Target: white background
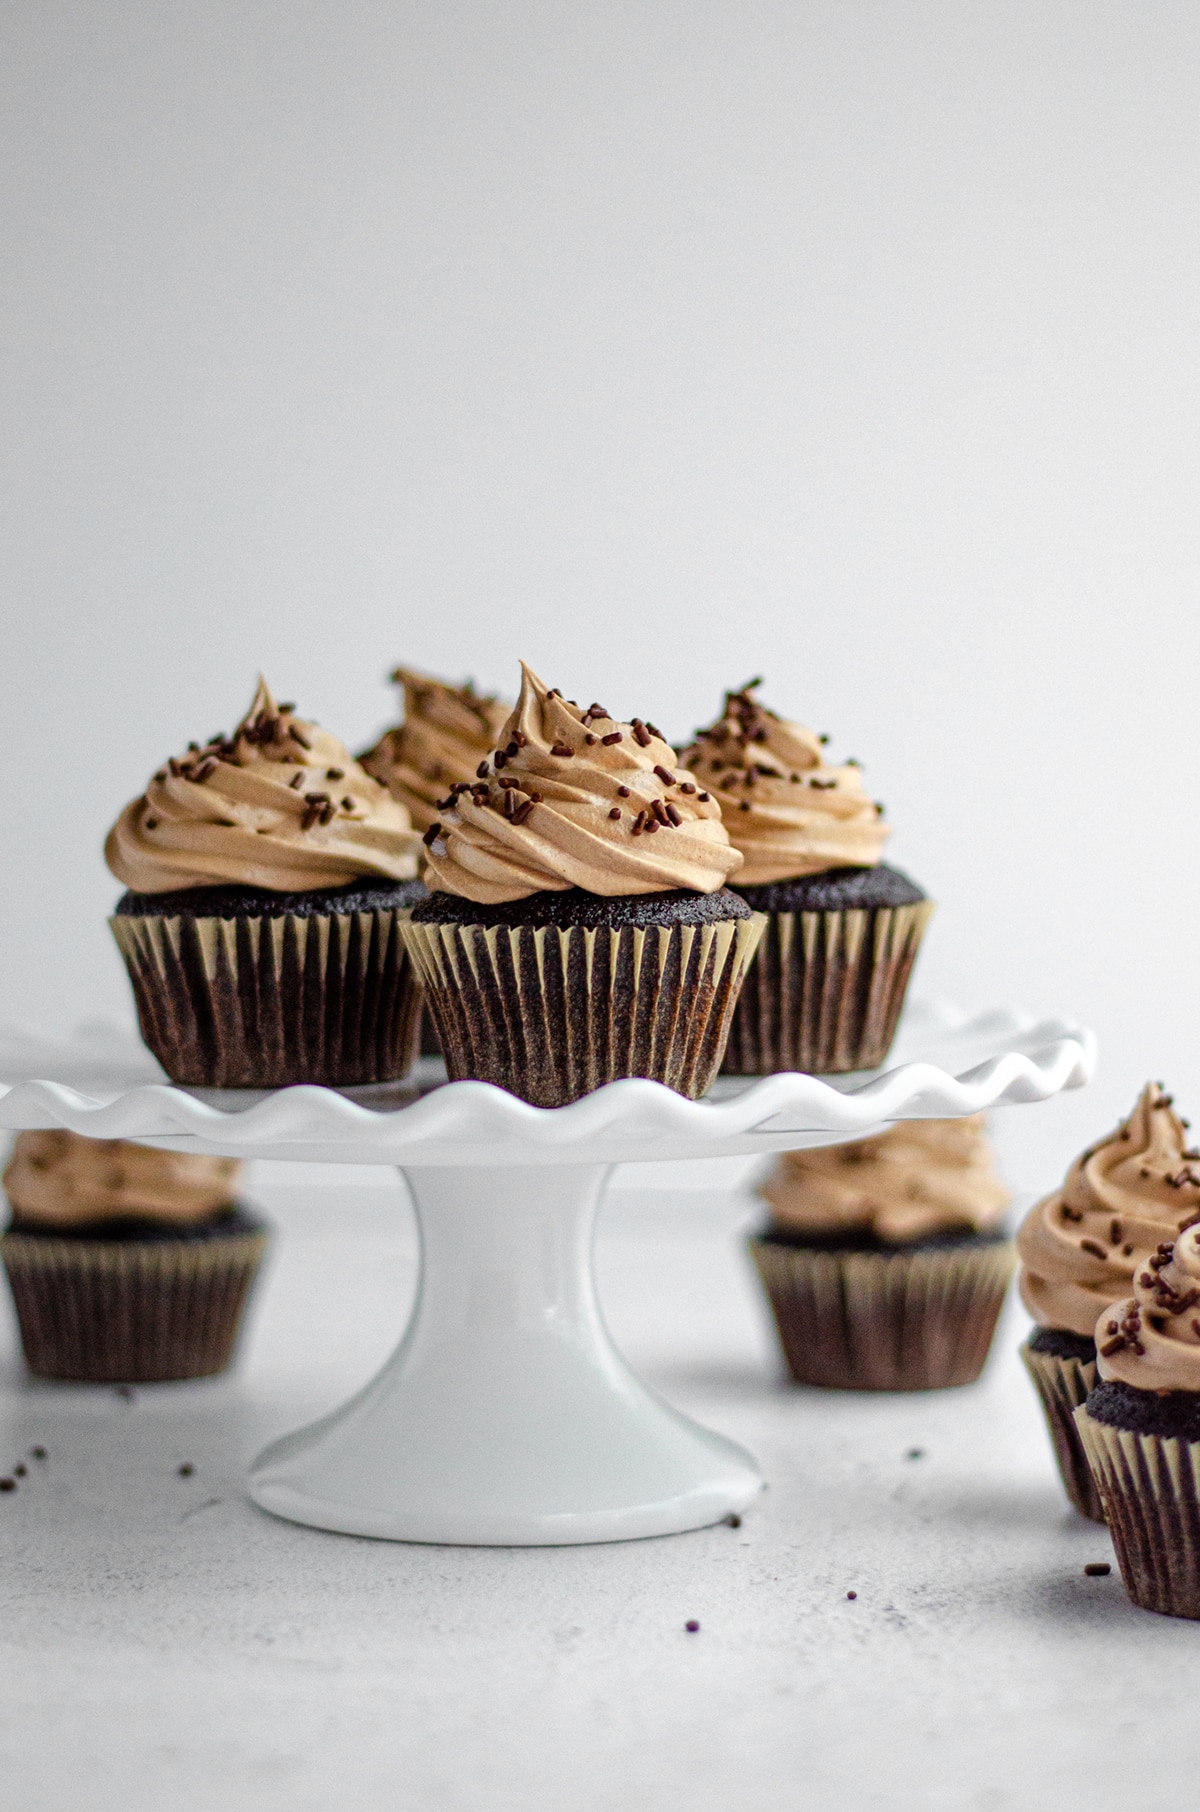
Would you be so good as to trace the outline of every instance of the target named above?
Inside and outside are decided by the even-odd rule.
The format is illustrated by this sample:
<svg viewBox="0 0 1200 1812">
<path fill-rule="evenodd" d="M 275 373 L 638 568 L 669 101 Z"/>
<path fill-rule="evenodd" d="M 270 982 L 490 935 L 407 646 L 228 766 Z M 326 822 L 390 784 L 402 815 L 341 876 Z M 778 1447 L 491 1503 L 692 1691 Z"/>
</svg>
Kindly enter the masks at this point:
<svg viewBox="0 0 1200 1812">
<path fill-rule="evenodd" d="M 765 672 L 765 700 L 833 735 L 835 753 L 860 757 L 897 830 L 889 853 L 939 900 L 918 986 L 975 1005 L 1012 998 L 1085 1017 L 1103 1036 L 1102 1076 L 1089 1093 L 1011 1120 L 1002 1138 L 1014 1182 L 1042 1186 L 1156 1074 L 1199 1110 L 1196 775 L 1200 12 L 1192 3 L 919 4 L 383 0 L 9 0 L 0 17 L 0 129 L 3 135 L 4 884 L 0 894 L 0 1014 L 50 1027 L 130 1010 L 104 919 L 117 891 L 99 856 L 105 828 L 166 754 L 237 719 L 258 671 L 358 748 L 390 718 L 386 671 L 400 659 L 511 691 L 522 654 L 551 682 L 684 734 L 714 713 L 723 687 Z"/>
</svg>

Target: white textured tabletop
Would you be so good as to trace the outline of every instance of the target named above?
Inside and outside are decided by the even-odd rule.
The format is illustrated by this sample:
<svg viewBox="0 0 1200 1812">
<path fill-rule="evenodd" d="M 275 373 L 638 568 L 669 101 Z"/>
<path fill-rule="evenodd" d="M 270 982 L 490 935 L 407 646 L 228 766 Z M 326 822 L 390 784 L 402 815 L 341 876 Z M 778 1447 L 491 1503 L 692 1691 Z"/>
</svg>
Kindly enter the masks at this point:
<svg viewBox="0 0 1200 1812">
<path fill-rule="evenodd" d="M 358 1811 L 487 1812 L 853 1808 L 880 1812 L 1103 1808 L 1116 1781 L 1141 1812 L 1176 1807 L 1200 1757 L 1194 1710 L 1200 1627 L 1131 1609 L 1117 1577 L 1084 1578 L 1084 1563 L 1112 1558 L 1107 1536 L 1067 1512 L 1016 1351 L 1021 1316 L 1011 1309 L 986 1379 L 974 1389 L 922 1396 L 862 1399 L 784 1389 L 740 1237 L 748 1203 L 730 1194 L 616 1195 L 601 1220 L 599 1271 L 613 1334 L 636 1366 L 672 1400 L 753 1449 L 772 1485 L 740 1527 L 606 1547 L 515 1551 L 406 1546 L 331 1535 L 273 1520 L 246 1502 L 242 1470 L 265 1440 L 338 1401 L 376 1368 L 396 1336 L 414 1274 L 413 1236 L 401 1185 L 379 1171 L 352 1185 L 294 1186 L 265 1171 L 256 1193 L 280 1231 L 235 1377 L 133 1393 L 26 1382 L 8 1309 L 0 1319 L 0 1474 L 23 1460 L 28 1471 L 1 1499 L 0 1792 L 20 1812 Z M 1169 1771 L 1146 1764 L 1149 1741 L 1167 1744 Z"/>
</svg>

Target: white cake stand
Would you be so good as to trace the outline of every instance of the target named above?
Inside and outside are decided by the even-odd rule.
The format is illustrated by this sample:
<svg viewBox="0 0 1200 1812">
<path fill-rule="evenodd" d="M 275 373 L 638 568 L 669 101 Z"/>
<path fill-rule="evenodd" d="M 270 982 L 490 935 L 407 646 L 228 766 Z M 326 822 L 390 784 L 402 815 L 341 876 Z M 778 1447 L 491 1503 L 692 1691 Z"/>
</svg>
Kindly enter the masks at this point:
<svg viewBox="0 0 1200 1812">
<path fill-rule="evenodd" d="M 900 1119 L 962 1116 L 1007 1103 L 1041 1101 L 1089 1079 L 1092 1037 L 1074 1024 L 1004 1009 L 968 1018 L 944 1009 L 911 1009 L 887 1071 L 824 1080 L 790 1073 L 750 1082 L 724 1078 L 705 1102 L 689 1102 L 658 1083 L 624 1079 L 564 1109 L 539 1110 L 484 1082 L 445 1083 L 440 1065 L 425 1059 L 414 1082 L 346 1093 L 306 1086 L 269 1093 L 185 1090 L 154 1080 L 158 1066 L 128 1035 L 96 1030 L 60 1047 L 19 1035 L 0 1036 L 0 1127 L 49 1127 L 237 1157 L 398 1165 L 408 1180 L 420 1228 L 421 1278 L 409 1328 L 380 1374 L 341 1409 L 269 1446 L 251 1470 L 250 1495 L 264 1509 L 298 1522 L 359 1535 L 423 1542 L 530 1545 L 608 1541 L 678 1532 L 713 1523 L 747 1505 L 764 1482 L 750 1454 L 679 1413 L 635 1379 L 605 1329 L 592 1275 L 592 1229 L 609 1171 L 620 1161 L 757 1153 L 843 1142 Z"/>
</svg>

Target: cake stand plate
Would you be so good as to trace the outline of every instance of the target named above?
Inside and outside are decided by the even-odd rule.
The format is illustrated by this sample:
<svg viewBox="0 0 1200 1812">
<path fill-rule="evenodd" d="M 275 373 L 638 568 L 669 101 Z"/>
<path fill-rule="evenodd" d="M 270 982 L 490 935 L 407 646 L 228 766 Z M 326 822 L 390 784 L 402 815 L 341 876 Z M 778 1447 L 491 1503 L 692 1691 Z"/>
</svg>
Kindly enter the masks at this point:
<svg viewBox="0 0 1200 1812">
<path fill-rule="evenodd" d="M 423 1542 L 542 1545 L 619 1540 L 700 1528 L 744 1508 L 763 1486 L 757 1463 L 734 1443 L 689 1421 L 636 1379 L 609 1338 L 592 1281 L 594 1218 L 612 1165 L 620 1161 L 736 1154 L 844 1142 L 901 1119 L 957 1117 L 1007 1103 L 1043 1100 L 1089 1079 L 1093 1039 L 1078 1025 L 1005 1008 L 970 1018 L 943 1008 L 912 1009 L 886 1071 L 828 1080 L 790 1073 L 757 1080 L 723 1079 L 705 1102 L 688 1102 L 658 1083 L 633 1079 L 613 1083 L 565 1109 L 536 1109 L 485 1083 L 445 1083 L 439 1064 L 425 1059 L 407 1085 L 342 1093 L 306 1085 L 269 1094 L 185 1090 L 154 1080 L 158 1067 L 128 1036 L 98 1029 L 60 1046 L 19 1034 L 0 1035 L 0 1127 L 48 1127 L 242 1157 L 399 1164 L 411 1190 L 420 1233 L 421 1271 L 416 1304 L 400 1346 L 377 1377 L 346 1405 L 266 1449 L 252 1469 L 249 1494 L 262 1508 L 295 1521 L 345 1533 Z"/>
</svg>

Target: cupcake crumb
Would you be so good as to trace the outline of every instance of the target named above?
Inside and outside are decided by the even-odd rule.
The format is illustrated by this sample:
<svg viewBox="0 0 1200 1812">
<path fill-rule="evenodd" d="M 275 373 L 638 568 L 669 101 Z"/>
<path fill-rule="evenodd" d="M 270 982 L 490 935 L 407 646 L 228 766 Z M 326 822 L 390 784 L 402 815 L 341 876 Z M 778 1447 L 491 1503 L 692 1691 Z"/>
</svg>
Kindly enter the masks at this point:
<svg viewBox="0 0 1200 1812">
<path fill-rule="evenodd" d="M 19 1479 L 27 1476 L 27 1468 L 24 1462 L 20 1462 L 13 1468 L 14 1476 Z"/>
<path fill-rule="evenodd" d="M 727 1517 L 726 1521 L 729 1527 L 736 1530 L 742 1526 L 742 1519 L 740 1515 L 736 1513 L 732 1513 Z"/>
<path fill-rule="evenodd" d="M 700 1625 L 698 1621 L 694 1619 L 690 1619 L 686 1621 L 684 1628 L 686 1632 L 691 1634 L 698 1633 L 700 1629 Z"/>
<path fill-rule="evenodd" d="M 911 1461 L 919 1460 L 925 1457 L 925 1449 L 918 1447 L 911 1447 L 906 1454 L 906 1458 Z"/>
<path fill-rule="evenodd" d="M 196 1470 L 192 1462 L 184 1462 L 179 1465 L 178 1469 L 178 1476 L 182 1478 L 191 1477 Z"/>
<path fill-rule="evenodd" d="M 17 1486 L 15 1478 L 6 1476 L 0 1478 L 0 1492 L 12 1492 L 16 1490 Z"/>
<path fill-rule="evenodd" d="M 858 1595 L 856 1591 L 852 1590 L 848 1590 L 846 1594 L 847 1600 L 853 1601 L 857 1599 Z"/>
<path fill-rule="evenodd" d="M 1085 1564 L 1083 1572 L 1086 1577 L 1105 1577 L 1111 1573 L 1111 1564 L 1106 1562 L 1095 1562 Z"/>
<path fill-rule="evenodd" d="M 44 1462 L 48 1456 L 46 1448 L 40 1445 L 35 1445 L 30 1450 L 30 1455 L 35 1461 Z"/>
</svg>

